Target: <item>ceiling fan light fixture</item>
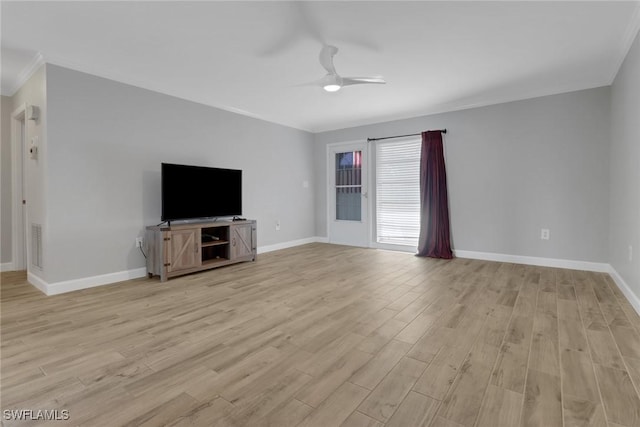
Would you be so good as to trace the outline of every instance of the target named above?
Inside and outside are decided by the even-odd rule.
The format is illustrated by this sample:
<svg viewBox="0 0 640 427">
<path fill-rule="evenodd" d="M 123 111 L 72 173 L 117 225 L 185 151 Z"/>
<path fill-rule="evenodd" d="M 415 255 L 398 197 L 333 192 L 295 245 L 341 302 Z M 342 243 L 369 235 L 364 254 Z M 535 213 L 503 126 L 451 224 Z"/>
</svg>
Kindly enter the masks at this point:
<svg viewBox="0 0 640 427">
<path fill-rule="evenodd" d="M 334 46 L 324 45 L 319 56 L 319 60 L 322 67 L 327 71 L 326 75 L 314 84 L 322 87 L 325 91 L 330 93 L 339 91 L 343 86 L 347 86 L 365 84 L 386 84 L 385 80 L 380 76 L 368 77 L 341 77 L 337 72 L 333 63 L 333 58 L 338 51 L 338 49 Z"/>
<path fill-rule="evenodd" d="M 325 91 L 330 92 L 336 92 L 340 90 L 342 86 L 342 79 L 339 75 L 335 74 L 327 74 L 322 82 L 322 86 Z"/>
<path fill-rule="evenodd" d="M 325 84 L 327 85 L 323 86 L 323 89 L 328 92 L 336 92 L 341 89 L 341 86 L 336 84 Z"/>
</svg>

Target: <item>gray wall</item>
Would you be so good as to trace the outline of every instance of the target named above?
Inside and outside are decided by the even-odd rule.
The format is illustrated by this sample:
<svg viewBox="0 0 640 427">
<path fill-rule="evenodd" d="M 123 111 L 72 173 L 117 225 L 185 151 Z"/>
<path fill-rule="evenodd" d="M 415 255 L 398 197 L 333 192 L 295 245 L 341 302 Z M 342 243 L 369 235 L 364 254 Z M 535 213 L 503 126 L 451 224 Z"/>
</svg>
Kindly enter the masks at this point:
<svg viewBox="0 0 640 427">
<path fill-rule="evenodd" d="M 12 160 L 10 123 L 12 110 L 11 98 L 6 96 L 1 96 L 0 114 L 1 120 L 0 127 L 1 131 L 0 136 L 0 263 L 4 264 L 12 261 L 12 207 L 11 201 L 12 187 Z"/>
<path fill-rule="evenodd" d="M 292 129 L 51 65 L 38 71 L 11 99 L 10 112 L 23 102 L 40 106 L 43 119 L 28 126 L 28 137 L 40 136 L 40 159 L 27 162 L 27 178 L 32 189 L 29 221 L 43 223 L 45 234 L 45 271 L 35 273 L 50 283 L 143 267 L 145 262 L 134 246 L 134 238 L 142 233 L 145 225 L 160 222 L 160 162 L 167 161 L 244 169 L 244 215 L 259 220 L 259 247 L 326 234 L 326 144 L 447 127 L 450 132 L 445 136 L 454 248 L 464 250 L 600 262 L 610 261 L 636 293 L 640 295 L 639 167 L 639 93 L 640 48 L 637 38 L 612 88 L 602 88 L 317 134 Z M 11 154 L 3 121 L 2 144 L 2 262 L 8 262 L 6 205 L 10 206 L 10 167 L 5 167 Z M 551 228 L 551 241 L 543 242 L 539 237 L 540 227 Z M 634 245 L 634 262 L 627 261 L 628 245 Z M 282 231 L 274 231 L 275 220 L 281 221 Z M 303 188 L 302 181 L 310 181 L 310 188 Z"/>
<path fill-rule="evenodd" d="M 610 189 L 610 263 L 630 287 L 636 296 L 640 298 L 640 76 L 640 34 L 635 40 L 612 86 L 611 106 L 612 124 L 611 140 Z M 633 246 L 633 261 L 629 261 L 628 252 L 629 245 Z"/>
<path fill-rule="evenodd" d="M 47 79 L 49 118 L 48 194 L 49 248 L 56 248 L 49 253 L 47 276 L 49 283 L 144 267 L 144 258 L 134 246 L 135 237 L 142 234 L 145 226 L 160 223 L 160 162 L 168 162 L 243 169 L 243 216 L 258 220 L 258 247 L 314 236 L 313 135 L 308 133 L 63 68 L 47 65 Z M 200 184 L 203 197 L 207 196 L 208 185 Z M 281 231 L 275 231 L 275 220 L 281 221 Z M 309 182 L 309 188 L 302 187 L 304 180 Z"/>
<path fill-rule="evenodd" d="M 445 141 L 453 245 L 454 249 L 596 262 L 607 262 L 608 256 L 609 200 L 609 87 L 599 88 L 485 107 L 316 134 L 316 235 L 326 236 L 326 144 L 330 143 L 419 132 L 424 130 L 448 128 Z M 545 242 L 540 239 L 540 228 L 550 228 L 551 239 Z"/>
</svg>

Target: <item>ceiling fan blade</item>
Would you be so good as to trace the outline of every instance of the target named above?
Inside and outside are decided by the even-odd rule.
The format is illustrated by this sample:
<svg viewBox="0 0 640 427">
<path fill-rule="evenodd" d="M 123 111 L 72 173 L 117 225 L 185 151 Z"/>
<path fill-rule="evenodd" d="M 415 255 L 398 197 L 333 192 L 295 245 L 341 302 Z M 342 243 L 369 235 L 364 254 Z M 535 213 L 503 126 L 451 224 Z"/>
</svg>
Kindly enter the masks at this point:
<svg viewBox="0 0 640 427">
<path fill-rule="evenodd" d="M 338 51 L 337 47 L 328 45 L 324 45 L 321 51 L 319 56 L 319 60 L 321 64 L 326 71 L 331 74 L 337 74 L 333 62 L 333 58 Z"/>
<path fill-rule="evenodd" d="M 280 29 L 282 32 L 277 38 L 256 52 L 262 56 L 271 56 L 283 53 L 302 40 L 309 38 L 323 45 L 325 44 L 324 30 L 319 21 L 314 16 L 313 12 L 310 8 L 310 2 L 302 2 L 295 1 L 291 2 L 280 2 L 283 6 L 282 14 L 287 25 L 283 25 Z"/>
<path fill-rule="evenodd" d="M 323 82 L 324 78 L 323 79 L 319 79 L 317 80 L 300 83 L 293 85 L 289 86 L 292 87 L 307 87 L 312 86 L 321 87 Z"/>
<path fill-rule="evenodd" d="M 378 76 L 378 77 L 342 77 L 343 82 L 342 85 L 344 86 L 360 84 L 386 84 L 386 82 L 383 78 Z"/>
<path fill-rule="evenodd" d="M 296 9 L 299 19 L 299 28 L 307 33 L 310 38 L 319 43 L 326 45 L 324 33 L 325 32 L 320 22 L 311 9 L 312 2 L 292 2 Z"/>
</svg>

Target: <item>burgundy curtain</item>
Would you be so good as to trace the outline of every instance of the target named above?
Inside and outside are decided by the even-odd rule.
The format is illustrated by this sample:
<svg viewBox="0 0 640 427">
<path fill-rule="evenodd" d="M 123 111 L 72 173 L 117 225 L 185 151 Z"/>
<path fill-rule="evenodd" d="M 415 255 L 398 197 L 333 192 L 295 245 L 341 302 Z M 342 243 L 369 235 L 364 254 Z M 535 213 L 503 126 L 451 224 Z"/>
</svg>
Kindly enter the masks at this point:
<svg viewBox="0 0 640 427">
<path fill-rule="evenodd" d="M 420 174 L 421 224 L 417 256 L 451 259 L 453 255 L 450 240 L 450 227 L 447 188 L 442 136 L 441 131 L 422 132 L 422 140 Z"/>
</svg>

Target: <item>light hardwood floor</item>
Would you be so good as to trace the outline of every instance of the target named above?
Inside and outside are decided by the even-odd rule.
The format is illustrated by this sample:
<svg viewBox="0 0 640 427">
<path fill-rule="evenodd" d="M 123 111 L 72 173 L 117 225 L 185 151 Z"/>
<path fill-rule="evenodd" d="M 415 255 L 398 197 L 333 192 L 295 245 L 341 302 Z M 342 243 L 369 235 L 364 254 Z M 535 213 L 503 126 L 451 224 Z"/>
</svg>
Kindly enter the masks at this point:
<svg viewBox="0 0 640 427">
<path fill-rule="evenodd" d="M 295 426 L 447 427 L 466 426 L 640 426 L 640 319 L 608 275 L 575 271 L 460 259 L 449 261 L 418 258 L 408 254 L 316 244 L 261 255 L 257 261 L 162 282 L 142 279 L 47 298 L 26 283 L 24 273 L 2 273 L 1 341 L 2 409 L 68 409 L 71 420 L 50 425 Z"/>
</svg>

